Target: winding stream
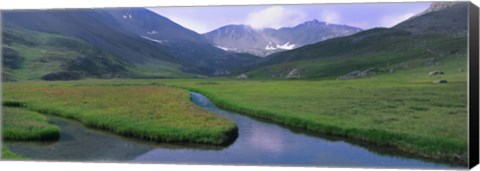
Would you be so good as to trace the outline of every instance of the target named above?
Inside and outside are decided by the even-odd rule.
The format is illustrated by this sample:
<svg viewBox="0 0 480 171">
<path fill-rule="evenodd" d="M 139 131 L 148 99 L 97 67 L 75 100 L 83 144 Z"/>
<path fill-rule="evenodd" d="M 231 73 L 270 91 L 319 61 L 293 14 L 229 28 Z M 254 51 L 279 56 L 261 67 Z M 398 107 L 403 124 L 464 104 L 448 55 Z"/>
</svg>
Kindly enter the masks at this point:
<svg viewBox="0 0 480 171">
<path fill-rule="evenodd" d="M 382 149 L 336 138 L 303 133 L 298 131 L 267 122 L 261 121 L 242 115 L 219 109 L 201 94 L 191 93 L 193 103 L 206 109 L 233 120 L 239 127 L 239 135 L 235 142 L 227 147 L 219 147 L 185 144 L 167 144 L 151 143 L 139 140 L 123 137 L 95 129 L 86 128 L 78 122 L 56 117 L 49 117 L 51 122 L 61 127 L 60 141 L 51 142 L 4 142 L 12 151 L 36 160 L 78 161 L 152 163 L 201 164 L 261 165 L 313 166 L 338 167 L 371 167 L 382 168 L 386 167 L 405 168 L 440 168 L 444 169 L 453 168 L 464 168 L 460 166 L 421 160 L 397 154 L 393 149 Z"/>
</svg>

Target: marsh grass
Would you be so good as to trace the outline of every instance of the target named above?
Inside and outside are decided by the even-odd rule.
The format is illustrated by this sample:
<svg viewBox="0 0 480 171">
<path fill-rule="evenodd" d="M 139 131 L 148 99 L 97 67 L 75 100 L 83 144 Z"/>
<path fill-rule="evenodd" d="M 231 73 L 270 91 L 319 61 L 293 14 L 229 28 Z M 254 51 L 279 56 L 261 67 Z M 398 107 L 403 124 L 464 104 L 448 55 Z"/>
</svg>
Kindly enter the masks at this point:
<svg viewBox="0 0 480 171">
<path fill-rule="evenodd" d="M 54 140 L 59 138 L 60 130 L 58 126 L 48 123 L 48 118 L 38 113 L 30 111 L 24 109 L 8 107 L 3 107 L 3 112 L 2 116 L 3 120 L 3 124 L 2 135 L 4 140 Z"/>
<path fill-rule="evenodd" d="M 220 86 L 200 87 L 190 85 L 185 88 L 205 95 L 221 108 L 277 122 L 283 124 L 326 134 L 351 138 L 370 142 L 380 146 L 388 146 L 395 147 L 405 152 L 433 159 L 454 161 L 463 163 L 467 161 L 467 116 L 465 83 L 440 88 L 429 85 L 420 86 L 371 83 L 354 83 L 363 88 L 351 89 L 346 88 L 350 84 L 344 84 L 337 81 L 319 83 L 307 81 L 273 81 L 269 83 L 252 82 L 248 82 L 231 84 L 227 82 Z M 408 100 L 410 96 L 424 96 L 435 102 L 420 102 Z M 434 103 L 440 103 L 453 104 L 448 107 L 438 107 Z M 372 85 L 376 88 L 367 88 Z"/>
<path fill-rule="evenodd" d="M 408 153 L 433 159 L 444 160 L 466 164 L 468 159 L 467 142 L 468 135 L 467 122 L 467 91 L 466 72 L 456 71 L 460 67 L 465 67 L 465 63 L 458 59 L 448 61 L 440 65 L 398 71 L 393 74 L 380 74 L 366 79 L 346 80 L 233 80 L 224 79 L 214 80 L 217 84 L 200 84 L 204 80 L 174 80 L 162 81 L 166 84 L 202 93 L 218 106 L 225 109 L 260 118 L 271 120 L 278 123 L 296 127 L 334 136 L 345 137 L 369 142 L 377 145 L 394 147 Z M 427 76 L 431 70 L 441 70 L 447 73 L 441 78 L 449 80 L 449 84 L 433 84 L 431 80 L 440 79 Z"/>
<path fill-rule="evenodd" d="M 162 142 L 201 143 L 205 144 L 222 145 L 231 143 L 237 137 L 237 127 L 232 121 L 202 109 L 190 102 L 190 95 L 187 91 L 158 85 L 154 86 L 63 86 L 55 86 L 31 83 L 17 83 L 13 86 L 5 85 L 4 104 L 22 104 L 26 109 L 45 114 L 56 115 L 77 120 L 81 122 L 87 126 L 111 131 L 122 135 L 129 136 L 151 141 Z"/>
</svg>

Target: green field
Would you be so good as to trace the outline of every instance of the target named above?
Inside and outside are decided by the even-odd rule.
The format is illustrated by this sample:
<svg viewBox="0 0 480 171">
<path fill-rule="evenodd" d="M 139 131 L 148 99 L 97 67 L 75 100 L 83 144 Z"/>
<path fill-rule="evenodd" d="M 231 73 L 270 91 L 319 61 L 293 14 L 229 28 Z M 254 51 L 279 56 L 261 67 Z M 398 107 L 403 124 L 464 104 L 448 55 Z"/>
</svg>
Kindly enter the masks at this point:
<svg viewBox="0 0 480 171">
<path fill-rule="evenodd" d="M 462 57 L 453 57 L 444 60 L 437 65 L 396 71 L 395 73 L 373 75 L 365 79 L 343 80 L 251 80 L 247 81 L 231 80 L 183 80 L 167 81 L 168 84 L 200 92 L 207 96 L 219 106 L 223 108 L 293 126 L 331 135 L 343 136 L 366 141 L 379 145 L 393 146 L 409 153 L 435 159 L 463 162 L 467 162 L 467 91 L 466 72 L 457 68 L 466 68 L 466 64 Z M 443 70 L 446 74 L 439 77 L 429 77 L 428 73 L 434 70 Z M 441 79 L 448 80 L 449 84 L 435 84 L 431 82 Z"/>
<path fill-rule="evenodd" d="M 433 5 L 425 11 L 388 28 L 376 27 L 347 36 L 334 36 L 325 40 L 269 55 L 263 58 L 234 52 L 235 48 L 224 52 L 214 47 L 211 41 L 204 37 L 163 18 L 143 9 L 130 10 L 117 20 L 117 12 L 96 10 L 70 13 L 31 12 L 5 13 L 2 35 L 2 68 L 3 140 L 19 141 L 57 139 L 62 131 L 59 127 L 48 122 L 48 116 L 53 115 L 76 120 L 89 127 L 152 142 L 206 144 L 226 147 L 237 139 L 239 129 L 233 121 L 197 106 L 191 102 L 190 91 L 198 92 L 206 96 L 221 108 L 302 130 L 361 144 L 366 144 L 408 154 L 441 162 L 467 164 L 468 158 L 468 65 L 468 26 L 467 3 Z M 251 42 L 256 36 L 233 30 L 224 35 L 242 42 Z M 308 38 L 311 34 L 309 30 L 317 26 L 310 24 L 281 33 L 283 37 L 300 28 L 299 38 Z M 2 147 L 3 158 L 16 159 L 25 159 Z M 134 14 L 135 21 L 124 20 L 130 13 Z M 286 44 L 298 45 L 293 40 Z M 433 76 L 429 73 L 443 73 Z"/>
<path fill-rule="evenodd" d="M 206 111 L 196 106 L 189 101 L 190 96 L 188 92 L 183 90 L 161 86 L 152 85 L 140 86 L 82 86 L 76 85 L 70 86 L 66 84 L 42 82 L 31 83 L 11 83 L 4 84 L 4 93 L 3 100 L 4 104 L 19 104 L 29 110 L 45 114 L 56 115 L 77 120 L 88 126 L 111 131 L 122 135 L 134 137 L 152 141 L 163 142 L 200 143 L 219 145 L 229 143 L 236 138 L 237 127 L 234 122 Z"/>
<path fill-rule="evenodd" d="M 38 113 L 23 109 L 19 108 L 9 107 L 2 107 L 2 132 L 3 140 L 26 141 L 30 141 L 55 140 L 59 138 L 60 130 L 58 126 L 48 123 L 47 117 Z M 4 146 L 2 148 L 2 159 L 17 160 L 23 160 L 27 158 L 12 152 Z M 16 104 L 9 104 L 13 106 Z"/>
<path fill-rule="evenodd" d="M 193 105 L 189 100 L 188 90 L 200 92 L 207 96 L 219 107 L 283 124 L 316 132 L 364 141 L 381 146 L 390 146 L 415 155 L 435 159 L 466 163 L 468 155 L 467 150 L 467 73 L 457 68 L 466 68 L 466 63 L 457 56 L 442 61 L 437 65 L 400 70 L 393 73 L 380 73 L 363 79 L 343 80 L 326 79 L 320 80 L 261 80 L 215 79 L 177 79 L 155 80 L 90 80 L 59 82 L 30 82 L 4 83 L 4 103 L 23 104 L 27 109 L 46 114 L 53 114 L 78 120 L 88 126 L 109 130 L 123 135 L 132 136 L 155 141 L 222 144 L 229 140 L 232 130 L 236 130 L 235 123 Z M 442 70 L 446 74 L 438 77 L 431 77 L 427 74 L 433 70 Z M 448 80 L 448 84 L 435 84 L 431 82 L 440 79 Z"/>
<path fill-rule="evenodd" d="M 19 108 L 3 107 L 2 111 L 3 111 L 2 120 L 3 118 L 3 126 L 2 133 L 3 139 L 8 140 L 41 140 L 56 139 L 59 137 L 60 129 L 56 126 L 48 123 L 48 118 L 38 113 Z"/>
</svg>

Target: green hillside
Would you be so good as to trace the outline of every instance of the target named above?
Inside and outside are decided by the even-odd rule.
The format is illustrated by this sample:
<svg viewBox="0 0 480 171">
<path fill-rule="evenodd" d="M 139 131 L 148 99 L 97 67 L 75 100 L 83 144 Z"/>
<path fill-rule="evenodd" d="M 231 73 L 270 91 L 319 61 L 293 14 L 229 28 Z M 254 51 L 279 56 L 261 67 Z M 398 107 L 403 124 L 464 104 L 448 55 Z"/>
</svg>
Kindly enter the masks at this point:
<svg viewBox="0 0 480 171">
<path fill-rule="evenodd" d="M 171 63 L 160 61 L 151 61 L 149 65 L 141 68 L 115 57 L 107 52 L 97 49 L 85 42 L 78 39 L 60 35 L 33 31 L 19 29 L 3 28 L 3 43 L 2 52 L 4 69 L 2 71 L 4 81 L 33 80 L 75 80 L 87 78 L 100 78 L 104 79 L 119 78 L 152 78 L 188 76 L 180 71 L 180 66 Z"/>
<path fill-rule="evenodd" d="M 456 3 L 440 8 L 433 7 L 420 15 L 411 18 L 391 28 L 376 28 L 358 33 L 350 36 L 332 39 L 288 51 L 278 53 L 268 56 L 267 60 L 259 64 L 252 70 L 248 71 L 246 75 L 252 78 L 297 78 L 336 79 L 353 72 L 365 72 L 364 76 L 391 73 L 401 70 L 406 70 L 422 68 L 437 69 L 448 69 L 435 67 L 443 63 L 453 63 L 447 66 L 461 70 L 466 67 L 467 36 L 466 32 L 467 10 L 467 3 Z"/>
<path fill-rule="evenodd" d="M 448 67 L 458 68 L 466 68 L 466 54 L 467 40 L 466 36 L 457 37 L 444 34 L 435 34 L 415 35 L 405 31 L 390 29 L 374 29 L 351 36 L 334 39 L 322 42 L 317 44 L 278 54 L 271 57 L 272 59 L 264 63 L 265 67 L 248 72 L 247 75 L 254 78 L 331 78 L 335 79 L 353 71 L 361 71 L 372 69 L 374 74 L 389 74 L 401 70 L 406 70 L 420 68 L 443 69 L 435 67 L 442 63 L 447 63 L 459 61 L 464 63 L 455 62 L 459 65 L 449 65 Z M 297 70 L 297 75 L 289 77 L 287 76 L 293 70 Z"/>
</svg>

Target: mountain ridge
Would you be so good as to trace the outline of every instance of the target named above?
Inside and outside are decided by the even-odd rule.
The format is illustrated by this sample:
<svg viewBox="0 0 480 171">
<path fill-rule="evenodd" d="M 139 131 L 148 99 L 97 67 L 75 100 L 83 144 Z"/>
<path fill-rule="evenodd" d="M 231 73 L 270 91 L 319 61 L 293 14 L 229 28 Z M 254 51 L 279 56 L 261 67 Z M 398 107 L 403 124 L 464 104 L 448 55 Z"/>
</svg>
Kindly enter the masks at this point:
<svg viewBox="0 0 480 171">
<path fill-rule="evenodd" d="M 391 28 L 376 28 L 364 31 L 348 36 L 335 38 L 308 45 L 292 50 L 277 53 L 267 56 L 265 60 L 258 64 L 245 70 L 242 74 L 250 78 L 280 78 L 284 79 L 313 78 L 337 78 L 349 73 L 356 71 L 375 71 L 375 73 L 388 73 L 391 71 L 410 69 L 417 67 L 422 68 L 436 64 L 442 62 L 448 61 L 466 54 L 466 22 L 468 18 L 467 12 L 467 3 L 460 2 L 441 9 L 432 11 L 413 18 L 408 19 Z M 445 26 L 446 24 L 450 24 L 452 20 L 456 20 L 460 24 Z M 458 64 L 459 68 L 465 67 Z M 293 76 L 289 73 L 295 73 Z"/>
<path fill-rule="evenodd" d="M 293 27 L 283 27 L 278 29 L 268 28 L 257 29 L 247 25 L 237 24 L 225 25 L 202 35 L 214 45 L 228 51 L 232 51 L 248 53 L 260 56 L 266 56 L 276 52 L 287 50 L 289 50 L 335 37 L 346 36 L 360 31 L 362 29 L 345 25 L 331 24 L 314 19 L 312 20 L 301 23 Z"/>
<path fill-rule="evenodd" d="M 190 65 L 198 67 L 202 69 L 201 73 L 208 75 L 221 75 L 230 72 L 236 68 L 254 63 L 257 59 L 257 57 L 250 55 L 237 53 L 227 52 L 218 48 L 213 46 L 208 42 L 199 34 L 174 22 L 171 20 L 145 8 L 130 8 L 122 9 L 118 9 L 102 10 L 102 12 L 107 13 L 114 17 L 117 22 L 119 22 L 121 28 L 137 35 L 146 40 L 153 42 L 176 58 L 182 61 L 182 63 L 189 63 Z"/>
<path fill-rule="evenodd" d="M 462 2 L 434 2 L 426 10 L 421 13 L 402 22 L 392 27 L 396 29 L 405 30 L 411 32 L 415 34 L 436 33 L 444 33 L 449 34 L 453 33 L 458 34 L 466 34 L 467 28 L 467 19 L 465 19 L 468 5 L 468 3 Z"/>
<path fill-rule="evenodd" d="M 2 12 L 3 16 L 3 26 L 14 29 L 23 29 L 72 37 L 80 39 L 93 45 L 97 48 L 110 53 L 114 56 L 130 63 L 149 72 L 147 75 L 155 74 L 155 72 L 160 71 L 164 68 L 176 65 L 178 70 L 182 72 L 211 76 L 212 75 L 220 75 L 232 72 L 236 67 L 240 67 L 252 64 L 256 61 L 258 57 L 252 55 L 228 52 L 222 50 L 211 45 L 200 35 L 175 23 L 169 19 L 143 8 L 121 8 L 117 9 L 97 9 L 53 10 L 23 10 Z M 157 30 L 156 34 L 151 30 Z M 162 42 L 163 39 L 168 41 Z"/>
<path fill-rule="evenodd" d="M 431 7 L 423 12 L 402 22 L 391 28 L 378 28 L 362 31 L 358 28 L 311 20 L 291 27 L 255 29 L 245 25 L 227 25 L 206 34 L 199 34 L 147 9 L 141 8 L 95 9 L 80 10 L 16 11 L 3 12 L 3 27 L 10 29 L 23 29 L 38 32 L 39 37 L 31 36 L 41 41 L 32 42 L 21 39 L 10 39 L 19 42 L 20 46 L 11 43 L 4 54 L 12 58 L 7 59 L 10 74 L 22 69 L 22 63 L 25 58 L 20 52 L 24 48 L 33 50 L 37 47 L 59 48 L 63 49 L 54 53 L 65 53 L 66 58 L 46 57 L 50 59 L 60 59 L 54 62 L 68 62 L 56 68 L 55 72 L 72 76 L 71 73 L 60 73 L 66 70 L 88 77 L 103 78 L 128 77 L 133 75 L 137 78 L 179 77 L 188 76 L 215 76 L 245 73 L 249 76 L 256 76 L 272 78 L 313 78 L 339 76 L 355 69 L 364 70 L 371 68 L 387 68 L 385 64 L 391 64 L 386 59 L 395 61 L 410 62 L 415 60 L 440 60 L 450 49 L 455 56 L 465 51 L 460 47 L 446 47 L 441 41 L 461 42 L 466 36 L 466 3 L 458 2 L 449 4 L 432 3 Z M 58 42 L 72 42 L 71 39 L 80 39 L 72 44 L 76 47 L 89 46 L 92 53 L 80 56 L 78 49 L 68 49 L 68 43 L 64 45 Z M 92 70 L 104 71 L 108 74 L 90 73 L 73 61 L 83 63 L 75 58 L 88 62 Z M 362 64 L 351 65 L 344 62 L 361 60 Z M 268 56 L 262 58 L 246 53 L 257 53 Z M 104 61 L 110 61 L 116 65 L 105 65 Z M 420 56 L 419 59 L 414 59 L 412 55 Z M 42 56 L 33 58 L 46 60 Z M 45 36 L 54 38 L 42 40 Z M 454 23 L 446 27 L 444 23 Z M 45 41 L 54 43 L 45 45 Z M 39 61 L 38 65 L 47 65 Z M 18 35 L 26 34 L 19 31 Z M 390 69 L 399 69 L 390 66 Z"/>
</svg>

